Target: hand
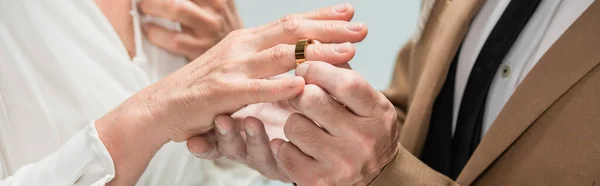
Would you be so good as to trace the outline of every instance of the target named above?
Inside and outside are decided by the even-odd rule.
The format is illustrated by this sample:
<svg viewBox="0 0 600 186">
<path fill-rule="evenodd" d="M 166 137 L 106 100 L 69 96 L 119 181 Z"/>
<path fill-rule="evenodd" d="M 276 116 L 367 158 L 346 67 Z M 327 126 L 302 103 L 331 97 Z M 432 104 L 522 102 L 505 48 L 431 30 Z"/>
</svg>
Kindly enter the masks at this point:
<svg viewBox="0 0 600 186">
<path fill-rule="evenodd" d="M 277 101 L 279 102 L 263 103 L 249 105 L 241 110 L 233 114 L 233 118 L 221 116 L 215 120 L 217 126 L 225 135 L 219 135 L 213 132 L 191 138 L 187 140 L 188 149 L 194 154 L 200 158 L 207 159 L 215 159 L 224 155 L 231 159 L 245 164 L 261 172 L 267 177 L 284 181 L 289 181 L 289 178 L 278 171 L 273 157 L 269 147 L 269 137 L 275 137 L 286 138 L 283 134 L 283 125 L 291 113 L 296 112 L 287 101 Z M 323 13 L 332 12 L 347 12 L 350 19 L 355 11 L 350 4 L 345 4 L 330 8 L 326 8 L 319 11 Z M 348 63 L 333 63 L 337 66 L 349 68 Z M 292 17 L 295 17 L 300 19 L 312 17 L 307 15 L 296 15 Z M 245 133 L 251 130 L 257 134 L 252 136 Z M 354 49 L 350 49 L 349 53 L 354 54 Z M 336 59 L 328 59 L 324 61 L 336 61 Z M 265 150 L 265 154 L 253 152 L 263 152 L 261 149 Z M 253 116 L 246 119 L 244 119 L 249 116 Z M 268 135 L 264 131 L 268 131 Z"/>
<path fill-rule="evenodd" d="M 305 78 L 307 84 L 302 94 L 290 100 L 290 104 L 302 114 L 292 114 L 285 125 L 284 131 L 290 142 L 277 139 L 271 142 L 275 158 L 282 170 L 295 182 L 300 185 L 368 185 L 394 157 L 398 149 L 397 117 L 394 107 L 383 95 L 374 89 L 354 71 L 340 68 L 321 62 L 310 62 L 298 66 L 296 70 L 297 75 Z"/>
<path fill-rule="evenodd" d="M 288 99 L 302 92 L 304 82 L 302 78 L 296 77 L 275 80 L 261 79 L 289 71 L 296 66 L 294 58 L 294 45 L 297 40 L 305 38 L 311 38 L 329 43 L 344 43 L 342 44 L 329 44 L 311 45 L 307 48 L 306 55 L 309 60 L 326 60 L 333 63 L 341 63 L 346 62 L 354 56 L 354 49 L 352 45 L 344 42 L 357 42 L 363 40 L 366 36 L 367 30 L 362 23 L 349 23 L 353 13 L 347 11 L 339 13 L 330 8 L 311 12 L 289 16 L 273 23 L 256 28 L 237 30 L 228 35 L 225 39 L 206 53 L 192 62 L 153 85 L 143 90 L 124 103 L 120 108 L 143 108 L 149 121 L 145 121 L 168 131 L 170 140 L 183 141 L 193 136 L 204 133 L 212 129 L 215 115 L 226 113 L 232 113 L 249 104 L 263 102 L 271 102 Z"/>
<path fill-rule="evenodd" d="M 290 106 L 288 100 L 282 101 L 251 104 L 234 113 L 232 116 L 226 115 L 220 115 L 215 118 L 218 133 L 214 131 L 188 139 L 188 147 L 192 153 L 199 158 L 213 160 L 225 156 L 229 159 L 246 165 L 260 171 L 268 178 L 290 182 L 289 178 L 277 170 L 275 160 L 270 152 L 269 140 L 275 137 L 280 138 L 285 138 L 283 131 L 283 126 L 288 117 L 293 113 L 297 111 Z M 284 74 L 269 79 L 276 79 L 287 78 L 292 75 Z M 264 165 L 265 163 L 272 167 L 266 166 L 258 167 L 254 165 Z M 275 171 L 267 170 L 274 168 Z M 269 152 L 263 155 L 262 152 Z"/>
<path fill-rule="evenodd" d="M 155 45 L 173 53 L 185 56 L 190 60 L 197 58 L 219 42 L 229 33 L 234 30 L 242 28 L 242 23 L 236 9 L 234 0 L 143 0 L 139 2 L 140 12 L 144 14 L 162 17 L 179 22 L 183 28 L 181 32 L 169 30 L 155 24 L 149 23 L 143 26 L 145 33 L 149 41 Z"/>
</svg>

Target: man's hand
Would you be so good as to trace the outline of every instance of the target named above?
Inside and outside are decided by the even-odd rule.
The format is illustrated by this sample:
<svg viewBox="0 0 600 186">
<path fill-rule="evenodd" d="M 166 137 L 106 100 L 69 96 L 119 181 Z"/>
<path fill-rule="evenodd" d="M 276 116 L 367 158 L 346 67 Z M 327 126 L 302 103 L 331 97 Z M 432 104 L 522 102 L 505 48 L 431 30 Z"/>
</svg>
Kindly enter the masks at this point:
<svg viewBox="0 0 600 186">
<path fill-rule="evenodd" d="M 260 117 L 234 118 L 227 116 L 218 116 L 215 120 L 217 130 L 222 131 L 209 137 L 205 136 L 188 139 L 188 148 L 194 153 L 208 159 L 226 156 L 230 159 L 243 163 L 260 172 L 267 177 L 288 182 L 293 181 L 301 185 L 366 185 L 376 177 L 384 166 L 392 160 L 398 148 L 397 139 L 396 113 L 392 105 L 383 95 L 376 91 L 355 72 L 320 62 L 307 62 L 296 69 L 297 76 L 305 77 L 307 84 L 302 94 L 289 102 L 295 112 L 301 112 L 291 116 L 285 125 L 285 134 L 290 142 L 279 139 L 272 140 L 269 149 L 269 135 L 274 134 L 265 130 L 265 126 L 273 125 L 272 122 L 281 122 L 281 109 L 276 112 L 270 109 L 258 110 L 253 115 Z M 212 139 L 211 143 L 203 143 L 203 137 Z M 279 128 L 270 126 L 277 135 Z M 269 115 L 275 118 L 263 118 Z M 218 146 L 218 151 L 212 148 Z M 279 104 L 287 107 L 288 104 Z"/>
<path fill-rule="evenodd" d="M 310 62 L 298 66 L 296 70 L 297 75 L 305 78 L 307 85 L 302 93 L 297 97 L 290 100 L 290 104 L 301 113 L 291 115 L 284 127 L 285 134 L 290 141 L 276 139 L 271 142 L 275 158 L 282 170 L 295 182 L 300 185 L 368 185 L 394 157 L 398 149 L 397 117 L 394 107 L 382 94 L 375 90 L 357 73 L 348 69 L 338 68 L 324 62 Z"/>
<path fill-rule="evenodd" d="M 219 42 L 229 33 L 234 30 L 242 28 L 242 23 L 237 12 L 235 5 L 234 0 L 143 0 L 139 2 L 140 11 L 144 14 L 162 17 L 181 23 L 182 28 L 182 32 L 168 30 L 160 26 L 150 23 L 144 26 L 144 30 L 149 41 L 158 46 L 174 53 L 186 56 L 189 60 L 193 60 L 204 53 Z"/>
</svg>

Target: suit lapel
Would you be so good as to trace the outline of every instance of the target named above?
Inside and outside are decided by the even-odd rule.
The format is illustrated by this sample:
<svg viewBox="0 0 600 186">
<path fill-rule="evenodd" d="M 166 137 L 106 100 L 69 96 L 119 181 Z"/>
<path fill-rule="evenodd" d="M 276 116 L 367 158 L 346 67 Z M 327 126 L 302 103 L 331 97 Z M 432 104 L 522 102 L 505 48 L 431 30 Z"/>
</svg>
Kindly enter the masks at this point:
<svg viewBox="0 0 600 186">
<path fill-rule="evenodd" d="M 485 136 L 457 180 L 460 184 L 471 185 L 481 173 L 486 169 L 516 140 L 555 102 L 592 69 L 600 63 L 600 3 L 596 1 L 589 7 L 553 45 L 544 55 L 519 86 L 507 103 Z"/>
<path fill-rule="evenodd" d="M 422 7 L 424 14 L 421 15 L 418 29 L 413 39 L 414 44 L 413 47 L 412 60 L 417 61 L 410 68 L 411 74 L 419 74 L 414 77 L 409 77 L 410 82 L 420 82 L 410 89 L 415 90 L 413 95 L 419 95 L 412 98 L 409 108 L 410 113 L 404 122 L 400 136 L 400 141 L 406 149 L 417 156 L 419 156 L 424 143 L 428 128 L 433 103 L 441 88 L 444 83 L 449 66 L 456 53 L 458 48 L 466 33 L 469 24 L 484 0 L 425 0 Z"/>
</svg>

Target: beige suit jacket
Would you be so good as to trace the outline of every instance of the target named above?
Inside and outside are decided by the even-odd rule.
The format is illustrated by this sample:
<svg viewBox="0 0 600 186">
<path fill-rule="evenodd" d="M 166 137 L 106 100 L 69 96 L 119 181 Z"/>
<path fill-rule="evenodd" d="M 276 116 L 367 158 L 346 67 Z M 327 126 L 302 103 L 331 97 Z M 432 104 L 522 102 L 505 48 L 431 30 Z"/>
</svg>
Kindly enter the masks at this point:
<svg viewBox="0 0 600 186">
<path fill-rule="evenodd" d="M 418 159 L 424 144 L 428 129 L 433 103 L 443 84 L 450 64 L 457 51 L 458 46 L 464 38 L 471 19 L 476 15 L 484 0 L 425 0 L 422 7 L 424 11 L 418 33 L 405 46 L 399 54 L 391 86 L 384 93 L 398 109 L 401 148 L 395 158 L 371 184 L 376 186 L 399 185 L 600 185 L 600 2 L 596 1 L 587 9 L 551 47 L 518 87 L 501 112 L 483 139 L 457 180 L 452 180 L 432 170 Z"/>
</svg>

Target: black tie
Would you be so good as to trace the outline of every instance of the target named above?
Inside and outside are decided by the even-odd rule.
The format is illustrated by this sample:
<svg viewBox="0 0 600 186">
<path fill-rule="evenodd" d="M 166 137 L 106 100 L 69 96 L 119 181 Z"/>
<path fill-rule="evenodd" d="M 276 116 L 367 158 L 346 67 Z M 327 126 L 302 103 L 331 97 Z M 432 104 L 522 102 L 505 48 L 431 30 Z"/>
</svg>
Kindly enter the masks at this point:
<svg viewBox="0 0 600 186">
<path fill-rule="evenodd" d="M 453 179 L 457 178 L 479 143 L 481 138 L 481 133 L 487 95 L 493 79 L 501 63 L 524 27 L 537 8 L 541 0 L 512 0 L 490 34 L 481 50 L 470 74 L 463 96 L 458 115 L 455 133 L 452 138 L 452 110 L 454 95 L 454 86 L 458 53 L 452 63 L 445 83 L 440 92 L 434 104 L 430 126 L 421 159 L 429 166 Z"/>
</svg>

